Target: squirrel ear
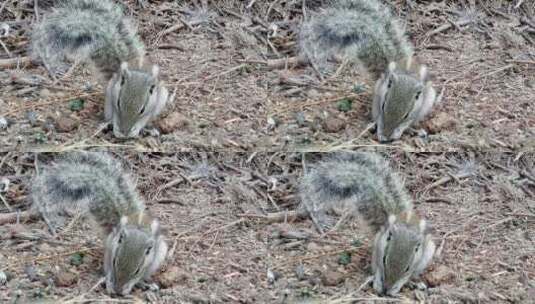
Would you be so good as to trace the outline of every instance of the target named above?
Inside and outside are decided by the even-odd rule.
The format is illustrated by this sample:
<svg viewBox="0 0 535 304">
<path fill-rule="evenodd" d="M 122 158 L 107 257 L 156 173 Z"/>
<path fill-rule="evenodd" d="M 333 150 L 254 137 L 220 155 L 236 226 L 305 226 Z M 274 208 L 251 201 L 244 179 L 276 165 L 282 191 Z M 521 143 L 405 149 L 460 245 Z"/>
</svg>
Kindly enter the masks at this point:
<svg viewBox="0 0 535 304">
<path fill-rule="evenodd" d="M 157 65 L 153 65 L 152 68 L 152 75 L 153 77 L 157 77 L 159 73 L 159 67 Z"/>
<path fill-rule="evenodd" d="M 122 62 L 120 68 L 121 68 L 121 72 L 127 71 L 128 69 L 128 62 L 124 61 L 126 62 Z"/>
<path fill-rule="evenodd" d="M 422 219 L 423 220 L 420 220 L 419 224 L 419 228 L 420 232 L 424 233 L 423 232 L 425 231 L 426 227 L 426 221 Z"/>
<path fill-rule="evenodd" d="M 419 70 L 419 77 L 421 81 L 424 81 L 426 79 L 427 75 L 427 67 L 424 65 L 422 65 Z"/>
<path fill-rule="evenodd" d="M 411 68 L 413 60 L 411 59 L 413 58 L 412 55 L 408 57 L 406 61 L 406 69 L 409 70 Z"/>
<path fill-rule="evenodd" d="M 151 231 L 154 236 L 159 230 L 159 222 L 157 220 L 153 220 L 151 224 Z"/>
<path fill-rule="evenodd" d="M 388 72 L 393 73 L 396 68 L 397 65 L 396 62 L 393 61 L 389 63 L 388 68 Z"/>
<path fill-rule="evenodd" d="M 120 72 L 121 76 L 125 76 L 124 75 L 128 76 L 130 72 L 129 71 L 128 66 L 128 62 L 122 62 L 120 68 Z"/>
<path fill-rule="evenodd" d="M 390 215 L 388 218 L 388 224 L 389 226 L 393 225 L 396 220 L 396 216 L 394 215 Z"/>
<path fill-rule="evenodd" d="M 406 212 L 406 220 L 409 221 L 411 220 L 413 213 L 413 212 L 414 211 L 410 210 Z"/>
<path fill-rule="evenodd" d="M 122 216 L 120 220 L 120 226 L 125 226 L 128 222 L 128 218 L 126 216 Z"/>
</svg>

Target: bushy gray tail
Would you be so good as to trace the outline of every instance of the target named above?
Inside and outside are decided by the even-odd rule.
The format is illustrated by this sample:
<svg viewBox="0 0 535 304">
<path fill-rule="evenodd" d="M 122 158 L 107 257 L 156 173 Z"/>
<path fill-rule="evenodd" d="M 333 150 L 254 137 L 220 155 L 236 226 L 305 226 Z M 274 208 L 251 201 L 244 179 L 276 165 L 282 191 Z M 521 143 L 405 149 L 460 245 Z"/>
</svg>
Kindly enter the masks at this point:
<svg viewBox="0 0 535 304">
<path fill-rule="evenodd" d="M 377 154 L 361 152 L 349 152 L 332 155 L 329 159 L 318 163 L 307 173 L 303 177 L 299 186 L 299 193 L 302 203 L 312 217 L 316 217 L 320 221 L 325 217 L 325 213 L 333 209 L 346 209 L 350 212 L 361 214 L 369 223 L 372 227 L 377 228 L 386 223 L 389 214 L 397 214 L 412 209 L 412 203 L 404 188 L 403 182 L 399 176 L 392 171 L 387 161 Z"/>
<path fill-rule="evenodd" d="M 106 80 L 119 70 L 121 62 L 143 57 L 144 47 L 137 34 L 136 29 L 128 18 L 124 17 L 121 6 L 109 0 L 71 0 L 64 1 L 51 12 L 45 15 L 41 23 L 37 24 L 33 30 L 31 40 L 31 48 L 33 56 L 41 60 L 51 70 L 55 72 L 65 69 L 65 57 L 82 62 L 87 61 L 93 63 L 98 71 L 102 73 Z"/>
<path fill-rule="evenodd" d="M 301 54 L 321 68 L 327 61 L 335 56 L 345 57 L 351 62 L 361 63 L 373 74 L 378 75 L 385 70 L 389 62 L 406 59 L 412 55 L 412 48 L 410 43 L 404 35 L 404 30 L 391 13 L 389 8 L 376 0 L 337 0 L 322 11 L 314 14 L 310 19 L 302 24 L 298 39 Z"/>
<path fill-rule="evenodd" d="M 105 153 L 89 152 L 68 153 L 56 163 L 45 168 L 34 178 L 31 189 L 31 197 L 33 201 L 33 205 L 41 214 L 52 232 L 65 223 L 65 216 L 75 212 L 88 213 L 102 226 L 107 229 L 119 222 L 121 216 L 131 214 L 142 210 L 144 206 L 137 193 L 133 182 L 123 170 L 119 161 Z"/>
</svg>

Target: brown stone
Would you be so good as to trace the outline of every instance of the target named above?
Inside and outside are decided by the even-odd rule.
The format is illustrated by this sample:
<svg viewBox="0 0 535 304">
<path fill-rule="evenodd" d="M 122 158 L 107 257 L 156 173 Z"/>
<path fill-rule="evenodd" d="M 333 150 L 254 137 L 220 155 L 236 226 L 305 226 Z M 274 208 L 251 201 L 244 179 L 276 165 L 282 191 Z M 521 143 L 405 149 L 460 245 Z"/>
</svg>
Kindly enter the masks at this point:
<svg viewBox="0 0 535 304">
<path fill-rule="evenodd" d="M 321 279 L 324 286 L 336 286 L 343 282 L 345 279 L 345 275 L 342 273 L 335 271 L 328 270 L 323 273 Z"/>
<path fill-rule="evenodd" d="M 434 287 L 444 283 L 448 283 L 449 281 L 453 280 L 455 276 L 455 272 L 450 268 L 444 265 L 440 265 L 430 271 L 429 271 L 424 274 L 424 278 L 430 287 Z"/>
<path fill-rule="evenodd" d="M 335 133 L 340 131 L 344 129 L 346 125 L 345 121 L 339 118 L 330 116 L 330 117 L 325 118 L 323 122 L 323 127 L 325 131 L 331 133 Z"/>
<path fill-rule="evenodd" d="M 78 281 L 78 277 L 76 274 L 66 271 L 62 271 L 55 274 L 55 282 L 58 287 L 68 287 L 73 285 L 77 283 Z"/>
<path fill-rule="evenodd" d="M 68 132 L 72 131 L 78 127 L 79 125 L 79 121 L 71 118 L 72 117 L 66 116 L 61 116 L 56 119 L 55 124 L 56 128 L 58 132 Z"/>
<path fill-rule="evenodd" d="M 307 246 L 307 252 L 317 252 L 323 249 L 322 248 L 322 247 L 316 243 L 314 242 L 310 242 Z"/>
<path fill-rule="evenodd" d="M 187 281 L 189 277 L 187 273 L 181 270 L 179 267 L 174 266 L 169 268 L 165 271 L 156 277 L 156 279 L 159 284 L 162 288 L 170 288 L 174 286 L 176 284 L 182 284 Z"/>
<path fill-rule="evenodd" d="M 442 113 L 439 113 L 433 117 L 429 118 L 424 124 L 425 124 L 425 128 L 430 132 L 428 133 L 434 134 L 439 132 L 443 130 L 448 130 L 452 129 L 455 125 L 456 124 L 456 120 L 449 114 L 444 112 L 440 112 Z"/>
<path fill-rule="evenodd" d="M 176 112 L 172 112 L 174 113 L 171 113 L 167 116 L 158 120 L 156 120 L 155 124 L 158 128 L 163 134 L 167 134 L 171 133 L 176 130 L 181 129 L 189 125 L 189 121 L 185 116 L 180 113 Z"/>
</svg>

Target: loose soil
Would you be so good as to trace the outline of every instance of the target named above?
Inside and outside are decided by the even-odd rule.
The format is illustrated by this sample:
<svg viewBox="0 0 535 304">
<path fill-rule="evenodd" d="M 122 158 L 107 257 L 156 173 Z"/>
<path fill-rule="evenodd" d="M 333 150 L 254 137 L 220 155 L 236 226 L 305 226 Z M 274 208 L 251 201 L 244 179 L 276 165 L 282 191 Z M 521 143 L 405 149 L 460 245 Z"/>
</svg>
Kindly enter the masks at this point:
<svg viewBox="0 0 535 304">
<path fill-rule="evenodd" d="M 6 303 L 144 302 L 161 303 L 343 303 L 384 301 L 369 286 L 363 285 L 370 273 L 370 249 L 374 238 L 358 219 L 324 235 L 318 234 L 309 219 L 269 222 L 261 217 L 268 214 L 297 208 L 296 185 L 304 170 L 328 155 L 295 153 L 215 154 L 191 153 L 161 154 L 124 153 L 118 156 L 136 179 L 139 191 L 146 200 L 149 210 L 161 220 L 173 252 L 164 269 L 153 278 L 162 288 L 158 291 L 134 290 L 131 298 L 111 298 L 98 282 L 102 275 L 102 244 L 93 228 L 83 219 L 74 220 L 55 238 L 50 236 L 43 221 L 38 219 L 0 225 L 0 271 L 7 276 L 7 281 L 0 281 L 0 299 Z M 535 228 L 535 154 L 414 153 L 394 152 L 386 154 L 393 168 L 403 176 L 418 213 L 427 219 L 440 250 L 423 277 L 429 288 L 424 291 L 405 286 L 399 298 L 390 301 L 444 303 L 530 303 L 535 291 L 535 268 L 533 232 Z M 0 175 L 11 181 L 8 190 L 0 193 L 12 210 L 29 209 L 28 186 L 36 168 L 52 161 L 58 155 L 9 153 L 1 155 Z M 7 214 L 6 204 L 2 204 L 1 215 Z"/>
<path fill-rule="evenodd" d="M 77 67 L 73 72 L 54 81 L 40 64 L 5 65 L 6 69 L 0 71 L 0 109 L 9 126 L 0 131 L 0 145 L 6 150 L 62 151 L 93 146 L 142 150 L 278 151 L 285 150 L 331 151 L 346 147 L 378 145 L 375 135 L 369 130 L 373 81 L 358 68 L 349 66 L 321 77 L 310 67 L 292 67 L 272 68 L 267 64 L 297 56 L 296 33 L 304 12 L 309 15 L 325 1 L 296 1 L 255 1 L 249 9 L 246 2 L 228 0 L 202 5 L 193 0 L 182 3 L 146 3 L 142 8 L 137 1 L 127 1 L 126 13 L 139 23 L 140 35 L 147 45 L 149 60 L 161 66 L 162 77 L 171 91 L 176 90 L 176 99 L 161 118 L 175 112 L 161 136 L 146 135 L 139 139 L 124 141 L 116 139 L 109 130 L 101 128 L 104 98 L 103 89 L 84 66 Z M 406 25 L 408 36 L 415 46 L 418 61 L 428 65 L 439 91 L 444 90 L 443 100 L 424 123 L 398 141 L 387 146 L 411 151 L 528 150 L 535 148 L 535 72 L 535 7 L 531 1 L 487 1 L 469 5 L 463 1 L 417 3 L 391 0 L 392 9 Z M 6 48 L 0 48 L 0 60 L 14 60 L 28 55 L 28 39 L 36 9 L 41 15 L 56 1 L 39 1 L 41 7 L 34 8 L 34 1 L 7 1 L 0 16 L 10 27 L 9 35 L 1 39 Z M 73 111 L 72 102 L 78 99 L 84 100 L 84 109 Z M 341 111 L 340 102 L 352 105 Z"/>
</svg>

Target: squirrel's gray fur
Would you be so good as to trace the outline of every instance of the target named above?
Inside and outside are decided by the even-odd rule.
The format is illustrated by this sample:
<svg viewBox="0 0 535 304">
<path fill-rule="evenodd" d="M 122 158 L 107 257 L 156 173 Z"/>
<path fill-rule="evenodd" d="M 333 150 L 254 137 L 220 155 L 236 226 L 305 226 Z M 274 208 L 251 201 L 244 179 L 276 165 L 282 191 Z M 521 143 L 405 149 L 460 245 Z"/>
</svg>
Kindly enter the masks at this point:
<svg viewBox="0 0 535 304">
<path fill-rule="evenodd" d="M 145 205 L 138 194 L 133 181 L 122 169 L 121 163 L 106 153 L 88 152 L 68 153 L 56 164 L 43 168 L 42 172 L 35 177 L 32 184 L 31 193 L 33 205 L 37 209 L 53 232 L 59 227 L 64 224 L 65 212 L 74 212 L 89 213 L 96 222 L 108 232 L 119 223 L 121 216 L 143 212 Z"/>
<path fill-rule="evenodd" d="M 152 120 L 159 115 L 169 101 L 173 99 L 159 77 L 159 67 L 155 65 L 148 71 L 144 65 L 144 46 L 136 32 L 136 28 L 129 19 L 123 15 L 122 7 L 111 0 L 74 0 L 72 1 L 63 1 L 50 12 L 44 15 L 42 21 L 35 25 L 32 36 L 31 45 L 33 56 L 41 59 L 47 68 L 52 72 L 64 69 L 66 58 L 79 62 L 90 62 L 100 75 L 106 87 L 105 109 L 104 114 L 106 121 L 112 124 L 114 135 L 119 138 L 130 138 L 137 137 L 142 129 Z"/>
<path fill-rule="evenodd" d="M 356 214 L 362 215 L 372 228 L 376 231 L 387 222 L 389 214 L 399 214 L 412 209 L 412 203 L 404 188 L 402 180 L 396 173 L 391 170 L 387 161 L 372 153 L 354 152 L 356 153 L 342 153 L 336 154 L 325 161 L 318 163 L 308 173 L 304 175 L 299 186 L 299 192 L 302 204 L 311 215 L 316 216 L 319 222 L 325 221 L 325 213 L 334 209 L 347 208 Z"/>
<path fill-rule="evenodd" d="M 377 0 L 336 0 L 329 3 L 325 9 L 312 13 L 312 17 L 302 23 L 298 38 L 301 55 L 321 70 L 329 59 L 342 59 L 363 66 L 367 72 L 371 73 L 376 82 L 372 107 L 372 119 L 376 122 L 378 139 L 383 143 L 399 139 L 404 131 L 423 120 L 430 112 L 433 106 L 441 100 L 442 94 L 437 95 L 424 65 L 414 64 L 412 58 L 413 52 L 411 44 L 404 34 L 404 30 L 388 7 Z"/>
<path fill-rule="evenodd" d="M 398 61 L 411 57 L 413 52 L 411 44 L 405 36 L 403 28 L 393 16 L 389 8 L 378 1 L 352 0 L 339 0 L 330 2 L 327 7 L 320 12 L 313 14 L 311 18 L 303 23 L 299 32 L 299 45 L 301 53 L 311 61 L 322 67 L 326 61 L 340 55 L 353 62 L 361 63 L 370 72 L 377 76 L 385 70 L 391 61 Z"/>
<path fill-rule="evenodd" d="M 144 45 L 138 37 L 136 28 L 129 18 L 125 17 L 121 6 L 111 1 L 103 0 L 73 0 L 71 1 L 62 1 L 50 13 L 45 15 L 45 19 L 34 28 L 31 40 L 31 49 L 34 56 L 40 59 L 52 70 L 62 69 L 65 65 L 64 61 L 65 57 L 72 58 L 76 60 L 92 62 L 98 71 L 102 74 L 107 82 L 116 72 L 120 70 L 121 62 L 142 58 L 144 54 Z"/>
<path fill-rule="evenodd" d="M 162 235 L 158 220 L 151 217 L 145 209 L 145 205 L 136 190 L 134 182 L 123 170 L 119 162 L 106 153 L 79 152 L 69 154 L 55 164 L 46 167 L 34 178 L 31 190 L 33 205 L 43 217 L 53 234 L 65 220 L 64 213 L 76 211 L 87 214 L 101 227 L 104 234 L 104 269 L 106 276 L 106 287 L 109 292 L 124 295 L 129 294 L 133 286 L 151 278 L 152 273 L 157 271 L 166 257 L 168 247 Z"/>
<path fill-rule="evenodd" d="M 302 206 L 308 213 L 321 232 L 327 224 L 326 212 L 337 209 L 351 215 L 361 215 L 375 231 L 375 239 L 372 256 L 373 287 L 380 294 L 396 295 L 410 279 L 418 277 L 431 261 L 435 251 L 435 245 L 430 234 L 426 229 L 426 223 L 413 212 L 413 204 L 403 185 L 402 179 L 390 169 L 388 162 L 376 154 L 359 152 L 337 154 L 327 160 L 318 163 L 304 175 L 299 186 L 299 194 Z"/>
</svg>

